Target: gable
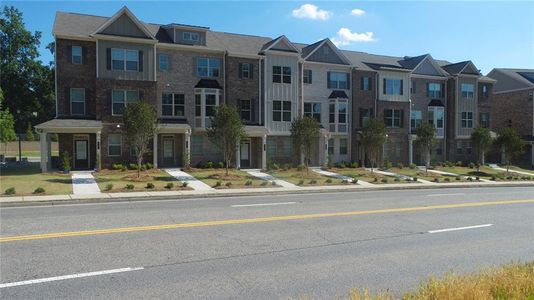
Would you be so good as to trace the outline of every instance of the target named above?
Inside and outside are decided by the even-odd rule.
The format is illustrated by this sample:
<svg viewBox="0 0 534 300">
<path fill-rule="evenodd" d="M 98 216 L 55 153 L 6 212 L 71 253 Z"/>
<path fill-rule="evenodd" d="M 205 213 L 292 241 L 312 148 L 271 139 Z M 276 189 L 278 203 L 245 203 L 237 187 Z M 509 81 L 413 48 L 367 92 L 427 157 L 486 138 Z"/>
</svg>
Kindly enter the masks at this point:
<svg viewBox="0 0 534 300">
<path fill-rule="evenodd" d="M 441 76 L 443 75 L 428 58 L 422 61 L 413 71 L 414 74 L 426 75 L 437 76 Z"/>
<path fill-rule="evenodd" d="M 463 74 L 468 74 L 479 75 L 479 71 L 476 68 L 473 63 L 469 63 L 461 72 Z"/>
<path fill-rule="evenodd" d="M 281 39 L 270 48 L 271 50 L 286 51 L 295 52 L 294 48 L 287 43 L 284 39 Z"/>
<path fill-rule="evenodd" d="M 145 34 L 133 20 L 126 14 L 123 14 L 115 20 L 102 30 L 98 33 L 104 34 L 122 36 L 132 37 L 139 38 L 151 38 Z"/>
<path fill-rule="evenodd" d="M 346 64 L 346 63 L 336 52 L 336 50 L 331 47 L 328 43 L 324 43 L 324 44 L 309 56 L 306 60 L 309 61 L 328 63 L 341 64 Z"/>
</svg>

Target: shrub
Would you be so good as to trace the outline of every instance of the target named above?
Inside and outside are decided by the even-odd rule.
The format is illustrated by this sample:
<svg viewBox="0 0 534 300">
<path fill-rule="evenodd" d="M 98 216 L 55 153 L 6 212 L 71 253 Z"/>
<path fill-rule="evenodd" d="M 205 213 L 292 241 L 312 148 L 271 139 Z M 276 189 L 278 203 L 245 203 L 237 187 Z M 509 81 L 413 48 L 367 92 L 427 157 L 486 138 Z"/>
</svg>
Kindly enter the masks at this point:
<svg viewBox="0 0 534 300">
<path fill-rule="evenodd" d="M 360 165 L 356 162 L 352 162 L 350 165 L 351 168 L 358 168 L 359 166 Z"/>
<path fill-rule="evenodd" d="M 475 164 L 472 162 L 471 161 L 468 165 L 468 166 L 470 169 L 474 169 L 475 168 Z"/>
<path fill-rule="evenodd" d="M 341 182 L 344 184 L 348 184 L 349 182 L 349 180 L 345 179 L 344 178 Z"/>
<path fill-rule="evenodd" d="M 128 190 L 132 190 L 136 187 L 132 184 L 126 184 L 125 188 Z"/>
<path fill-rule="evenodd" d="M 478 175 L 476 178 L 476 181 L 480 181 L 480 177 Z"/>
<path fill-rule="evenodd" d="M 461 161 L 457 161 L 455 165 L 460 167 L 463 166 L 463 162 Z"/>
<path fill-rule="evenodd" d="M 404 165 L 402 163 L 398 163 L 397 166 L 397 168 L 402 169 L 403 169 Z"/>
<path fill-rule="evenodd" d="M 45 189 L 41 187 L 37 187 L 34 191 L 34 192 L 32 193 L 37 194 L 45 193 Z"/>
<path fill-rule="evenodd" d="M 301 164 L 300 164 L 297 166 L 297 170 L 300 171 L 306 170 L 304 169 L 306 168 L 305 165 Z"/>
<path fill-rule="evenodd" d="M 339 163 L 339 168 L 345 168 L 346 166 L 345 161 L 344 163 L 343 161 Z"/>
<path fill-rule="evenodd" d="M 303 185 L 304 184 L 304 180 L 303 179 L 299 180 L 298 186 L 299 185 Z"/>
<path fill-rule="evenodd" d="M 460 176 L 456 176 L 455 179 L 456 181 L 460 181 L 461 179 L 461 177 Z"/>
<path fill-rule="evenodd" d="M 143 164 L 140 166 L 140 170 L 142 171 L 146 171 L 147 170 L 146 165 L 147 164 Z"/>
<path fill-rule="evenodd" d="M 252 185 L 252 181 L 251 180 L 247 180 L 245 183 L 246 186 L 251 186 Z"/>
<path fill-rule="evenodd" d="M 415 163 L 411 163 L 410 165 L 409 163 L 409 168 L 411 169 L 415 169 L 416 168 L 416 164 Z"/>
<path fill-rule="evenodd" d="M 188 186 L 188 182 L 187 181 L 183 181 L 182 183 L 182 187 L 185 188 Z"/>
<path fill-rule="evenodd" d="M 225 167 L 225 165 L 223 161 L 219 161 L 218 164 L 218 168 L 222 168 L 221 169 Z"/>
<path fill-rule="evenodd" d="M 212 167 L 213 169 L 213 162 L 212 161 L 208 161 L 205 166 L 205 168 L 211 169 Z"/>
<path fill-rule="evenodd" d="M 373 181 L 376 182 L 378 182 L 378 178 L 376 176 Z"/>
<path fill-rule="evenodd" d="M 146 170 L 153 169 L 154 165 L 151 163 L 148 162 L 144 164 L 144 166 Z"/>
<path fill-rule="evenodd" d="M 276 182 L 274 181 L 272 181 L 271 184 L 272 186 L 276 186 Z"/>
<path fill-rule="evenodd" d="M 398 177 L 397 177 L 393 180 L 396 182 L 400 182 L 400 178 Z"/>
<path fill-rule="evenodd" d="M 394 166 L 393 165 L 391 161 L 387 161 L 386 164 L 386 169 L 390 169 Z"/>
<path fill-rule="evenodd" d="M 291 168 L 291 164 L 287 163 L 283 164 L 283 170 L 286 171 L 290 169 Z"/>
<path fill-rule="evenodd" d="M 449 161 L 445 161 L 445 166 L 449 167 L 453 167 L 453 163 Z"/>
<path fill-rule="evenodd" d="M 267 181 L 263 181 L 260 185 L 263 186 L 265 186 L 269 183 Z"/>
<path fill-rule="evenodd" d="M 64 151 L 63 153 L 62 166 L 64 171 L 69 172 L 70 172 L 71 168 L 71 157 L 69 152 L 68 151 Z"/>
<path fill-rule="evenodd" d="M 128 165 L 128 169 L 131 170 L 137 170 L 138 168 L 137 164 L 131 163 Z"/>
<path fill-rule="evenodd" d="M 6 188 L 5 193 L 7 195 L 12 195 L 16 193 L 16 191 L 14 187 L 11 187 L 7 189 Z"/>
<path fill-rule="evenodd" d="M 509 176 L 505 178 L 508 180 L 512 180 L 512 176 Z"/>
<path fill-rule="evenodd" d="M 352 184 L 357 184 L 358 183 L 358 179 L 357 178 L 353 178 L 352 182 L 354 183 Z"/>
<path fill-rule="evenodd" d="M 123 166 L 122 164 L 118 163 L 114 163 L 111 165 L 111 169 L 114 170 L 122 170 Z"/>
<path fill-rule="evenodd" d="M 153 183 L 149 182 L 146 184 L 146 188 L 149 189 L 154 189 L 155 187 Z"/>
<path fill-rule="evenodd" d="M 433 181 L 435 182 L 439 182 L 439 178 L 435 177 Z"/>
<path fill-rule="evenodd" d="M 105 186 L 105 190 L 108 191 L 109 191 L 113 189 L 113 184 L 111 183 L 109 183 Z"/>
<path fill-rule="evenodd" d="M 413 181 L 418 181 L 418 177 L 413 177 Z"/>
<path fill-rule="evenodd" d="M 279 170 L 280 169 L 280 165 L 276 163 L 273 163 L 272 165 L 272 169 L 275 170 Z"/>
<path fill-rule="evenodd" d="M 226 187 L 231 187 L 232 186 L 232 182 L 228 182 L 224 185 L 226 185 Z"/>
<path fill-rule="evenodd" d="M 215 187 L 218 187 L 222 185 L 222 182 L 221 181 L 217 181 L 215 185 Z"/>
<path fill-rule="evenodd" d="M 494 176 L 490 176 L 492 177 L 490 178 L 492 181 L 496 181 L 496 176 L 492 175 Z"/>
<path fill-rule="evenodd" d="M 386 178 L 384 178 L 380 181 L 383 183 L 388 183 L 388 179 Z"/>
<path fill-rule="evenodd" d="M 469 181 L 473 181 L 473 178 L 472 177 L 468 177 L 467 180 Z"/>
<path fill-rule="evenodd" d="M 166 184 L 165 187 L 165 188 L 170 190 L 171 189 L 174 187 L 174 183 L 170 182 Z"/>
<path fill-rule="evenodd" d="M 329 178 L 324 181 L 327 183 L 332 183 L 332 179 Z"/>
</svg>

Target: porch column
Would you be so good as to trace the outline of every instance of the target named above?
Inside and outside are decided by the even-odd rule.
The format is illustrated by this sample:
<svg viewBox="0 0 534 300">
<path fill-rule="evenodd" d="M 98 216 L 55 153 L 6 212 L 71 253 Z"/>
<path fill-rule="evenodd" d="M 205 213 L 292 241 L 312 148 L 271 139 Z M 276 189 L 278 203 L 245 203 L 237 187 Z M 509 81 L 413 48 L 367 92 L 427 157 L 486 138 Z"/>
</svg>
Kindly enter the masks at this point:
<svg viewBox="0 0 534 300">
<path fill-rule="evenodd" d="M 185 134 L 184 145 L 184 155 L 187 155 L 186 159 L 185 157 L 183 164 L 185 165 L 182 167 L 189 167 L 191 163 L 191 150 L 190 152 L 191 146 L 191 133 L 189 129 Z"/>
<path fill-rule="evenodd" d="M 47 135 L 49 135 L 45 132 L 40 132 L 40 151 L 41 149 L 40 158 L 40 162 L 41 172 L 47 172 L 48 170 L 48 150 Z"/>
<path fill-rule="evenodd" d="M 409 144 L 409 164 L 412 164 L 413 162 L 413 139 L 411 135 L 410 134 L 408 138 Z"/>
<path fill-rule="evenodd" d="M 96 159 L 97 163 L 96 167 L 98 171 L 101 170 L 101 133 L 99 130 L 96 134 Z"/>
<path fill-rule="evenodd" d="M 236 169 L 240 169 L 241 168 L 240 163 L 240 142 L 239 140 L 236 144 L 235 159 L 235 163 Z"/>
<path fill-rule="evenodd" d="M 329 139 L 327 135 L 324 135 L 324 150 L 323 148 L 324 158 L 323 165 L 328 165 L 329 157 L 328 149 L 329 147 Z"/>
<path fill-rule="evenodd" d="M 267 135 L 263 135 L 262 138 L 262 164 L 261 166 L 263 170 L 266 170 L 267 168 L 266 148 Z"/>
<path fill-rule="evenodd" d="M 534 167 L 534 142 L 532 142 L 531 145 L 531 166 Z"/>
<path fill-rule="evenodd" d="M 154 168 L 158 168 L 158 136 L 156 133 L 153 137 L 153 166 Z"/>
</svg>

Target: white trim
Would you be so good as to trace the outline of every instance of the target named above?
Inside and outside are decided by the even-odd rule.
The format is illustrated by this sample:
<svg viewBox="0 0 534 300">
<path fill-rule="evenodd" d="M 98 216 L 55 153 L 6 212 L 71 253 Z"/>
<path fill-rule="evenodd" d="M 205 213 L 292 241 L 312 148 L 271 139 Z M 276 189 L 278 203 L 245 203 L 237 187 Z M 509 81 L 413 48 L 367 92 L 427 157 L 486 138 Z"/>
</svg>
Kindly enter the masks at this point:
<svg viewBox="0 0 534 300">
<path fill-rule="evenodd" d="M 314 53 L 326 43 L 330 46 L 330 48 L 334 50 L 336 54 L 339 58 L 350 66 L 352 65 L 352 64 L 340 50 L 333 44 L 329 38 L 326 38 L 312 51 L 305 57 L 302 59 L 306 60 Z"/>
<path fill-rule="evenodd" d="M 181 50 L 186 50 L 202 52 L 210 52 L 223 53 L 226 51 L 223 49 L 218 49 L 206 47 L 205 46 L 193 45 L 174 44 L 168 43 L 158 43 L 157 42 L 156 47 L 167 48 L 177 48 Z"/>
<path fill-rule="evenodd" d="M 413 78 L 423 79 L 440 80 L 445 81 L 449 78 L 445 76 L 446 77 L 432 75 L 428 75 L 418 74 L 412 73 L 410 77 Z"/>
<path fill-rule="evenodd" d="M 78 140 L 82 141 L 86 141 L 87 143 L 86 153 L 88 162 L 87 168 L 91 170 L 90 155 L 90 135 L 88 134 L 74 134 L 72 137 L 72 148 L 74 153 L 72 153 L 73 165 L 73 169 L 76 169 L 76 141 Z"/>
<path fill-rule="evenodd" d="M 55 118 L 58 118 L 59 113 L 59 109 L 58 104 L 59 106 L 58 95 L 58 89 L 57 76 L 58 72 L 57 53 L 57 38 L 58 37 L 54 36 L 54 64 L 55 70 L 54 74 L 55 80 L 55 100 L 56 111 Z"/>
<path fill-rule="evenodd" d="M 111 24 L 124 14 L 126 14 L 134 23 L 138 28 L 150 38 L 155 41 L 155 38 L 153 34 L 148 30 L 144 24 L 140 22 L 130 10 L 125 6 L 122 8 L 97 29 L 92 35 L 95 35 L 99 33 L 105 29 Z"/>
<path fill-rule="evenodd" d="M 119 41 L 126 42 L 144 44 L 156 44 L 157 40 L 148 39 L 142 38 L 137 38 L 121 36 L 116 36 L 101 34 L 93 34 L 92 37 L 103 40 Z"/>
<path fill-rule="evenodd" d="M 268 51 L 272 48 L 277 44 L 282 41 L 283 41 L 291 48 L 297 52 L 296 54 L 299 54 L 300 52 L 289 40 L 285 35 L 282 35 L 276 39 L 270 46 L 263 50 L 264 52 Z"/>
<path fill-rule="evenodd" d="M 528 90 L 533 90 L 534 92 L 534 86 L 532 87 L 520 88 L 516 89 L 501 91 L 493 92 L 493 94 L 501 94 L 513 92 Z"/>
<path fill-rule="evenodd" d="M 73 116 L 84 116 L 86 113 L 86 89 L 84 88 L 69 88 L 69 97 L 70 115 Z M 72 106 L 73 101 L 72 98 L 72 91 L 75 90 L 83 90 L 83 113 L 79 114 L 78 112 L 77 114 L 73 113 Z M 82 101 L 74 101 L 77 102 L 82 102 Z"/>
<path fill-rule="evenodd" d="M 107 137 L 107 153 L 108 157 L 118 157 L 122 156 L 123 152 L 123 138 L 121 133 L 109 133 Z M 115 136 L 113 135 L 118 135 L 120 138 L 120 143 L 119 145 L 120 149 L 120 153 L 117 155 L 111 155 L 109 150 L 110 144 L 110 142 L 109 141 L 111 136 Z M 114 146 L 116 146 L 115 144 Z"/>
<path fill-rule="evenodd" d="M 96 68 L 96 78 L 97 78 L 101 77 L 99 75 L 99 41 L 97 38 L 96 43 L 96 62 L 95 60 Z"/>
<path fill-rule="evenodd" d="M 245 58 L 256 59 L 264 57 L 260 55 L 248 54 L 236 52 L 228 52 L 228 56 L 231 57 L 238 57 Z"/>
</svg>

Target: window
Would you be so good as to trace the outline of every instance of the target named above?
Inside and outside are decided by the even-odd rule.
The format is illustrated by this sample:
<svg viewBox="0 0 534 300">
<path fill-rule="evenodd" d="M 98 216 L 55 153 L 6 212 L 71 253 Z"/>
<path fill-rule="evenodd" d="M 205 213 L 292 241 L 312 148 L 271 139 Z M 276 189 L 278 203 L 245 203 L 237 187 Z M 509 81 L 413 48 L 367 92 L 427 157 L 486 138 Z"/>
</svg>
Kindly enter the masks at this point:
<svg viewBox="0 0 534 300">
<path fill-rule="evenodd" d="M 347 132 L 348 115 L 348 104 L 347 100 L 338 99 L 336 100 L 330 100 L 329 107 L 329 132 Z"/>
<path fill-rule="evenodd" d="M 428 83 L 427 86 L 427 97 L 436 98 L 440 98 L 442 97 L 441 84 L 439 83 Z"/>
<path fill-rule="evenodd" d="M 185 117 L 185 100 L 183 94 L 178 94 L 162 93 L 162 116 L 179 117 Z"/>
<path fill-rule="evenodd" d="M 199 41 L 199 35 L 198 33 L 190 32 L 183 32 L 183 40 L 186 41 L 191 41 L 195 42 Z"/>
<path fill-rule="evenodd" d="M 246 121 L 250 121 L 251 119 L 251 100 L 239 100 L 240 114 L 241 119 Z"/>
<path fill-rule="evenodd" d="M 162 71 L 167 71 L 169 68 L 169 55 L 165 54 L 159 54 L 159 69 Z"/>
<path fill-rule="evenodd" d="M 123 49 L 111 48 L 112 64 L 112 69 L 114 70 L 139 71 L 139 51 L 135 50 L 131 50 Z"/>
<path fill-rule="evenodd" d="M 348 152 L 348 140 L 345 138 L 340 138 L 339 141 L 339 154 L 342 155 L 346 155 Z"/>
<path fill-rule="evenodd" d="M 216 109 L 217 105 L 217 98 L 216 100 L 217 95 L 213 93 L 206 93 L 205 96 L 205 106 L 206 111 L 205 113 L 206 117 L 213 117 L 215 114 Z"/>
<path fill-rule="evenodd" d="M 286 83 L 290 84 L 291 82 L 291 68 L 289 67 L 273 66 L 273 83 Z"/>
<path fill-rule="evenodd" d="M 383 89 L 383 94 L 390 95 L 403 95 L 403 80 L 399 79 L 389 79 L 385 78 L 383 81 L 384 86 Z"/>
<path fill-rule="evenodd" d="M 490 124 L 490 117 L 489 113 L 480 113 L 480 118 L 479 123 L 480 121 L 480 126 L 485 128 L 489 128 Z"/>
<path fill-rule="evenodd" d="M 72 55 L 71 60 L 72 64 L 82 64 L 82 47 L 80 46 L 72 46 L 71 51 L 72 52 L 71 55 Z"/>
<path fill-rule="evenodd" d="M 348 73 L 336 72 L 328 72 L 327 77 L 328 77 L 327 86 L 328 88 L 335 89 L 349 89 L 349 82 L 348 84 L 349 79 L 349 75 Z"/>
<path fill-rule="evenodd" d="M 329 139 L 328 142 L 328 155 L 334 155 L 334 139 Z"/>
<path fill-rule="evenodd" d="M 422 123 L 422 112 L 418 110 L 412 110 L 411 113 L 410 124 L 411 131 L 414 132 L 418 129 L 417 128 L 421 127 Z"/>
<path fill-rule="evenodd" d="M 361 77 L 361 90 L 366 91 L 370 91 L 371 89 L 371 77 Z"/>
<path fill-rule="evenodd" d="M 474 97 L 474 85 L 472 84 L 461 84 L 461 93 L 463 98 L 469 99 L 473 99 Z"/>
<path fill-rule="evenodd" d="M 119 134 L 112 134 L 108 135 L 108 156 L 120 156 L 122 151 L 122 142 L 121 135 Z"/>
<path fill-rule="evenodd" d="M 312 82 L 312 70 L 306 69 L 303 72 L 303 83 L 307 84 L 311 84 Z"/>
<path fill-rule="evenodd" d="M 202 77 L 219 77 L 220 71 L 220 60 L 216 58 L 198 58 L 197 61 L 197 76 Z"/>
<path fill-rule="evenodd" d="M 411 82 L 411 87 L 410 92 L 413 94 L 417 93 L 416 92 L 416 82 L 417 81 L 413 80 Z"/>
<path fill-rule="evenodd" d="M 202 106 L 201 103 L 201 94 L 196 94 L 195 97 L 195 116 L 197 117 L 201 117 Z"/>
<path fill-rule="evenodd" d="M 359 111 L 360 113 L 359 121 L 360 127 L 364 127 L 368 124 L 371 117 L 373 113 L 373 109 L 361 108 L 360 109 Z"/>
<path fill-rule="evenodd" d="M 466 154 L 470 155 L 471 153 L 472 155 L 472 149 L 471 142 L 467 141 L 464 144 L 464 146 Z"/>
<path fill-rule="evenodd" d="M 304 103 L 304 115 L 308 117 L 314 118 L 317 122 L 321 123 L 321 103 L 315 103 L 307 102 L 309 103 Z"/>
<path fill-rule="evenodd" d="M 139 93 L 138 91 L 114 90 L 112 92 L 112 115 L 121 115 L 123 114 L 124 108 L 127 104 L 128 102 L 132 102 L 140 100 L 139 99 Z"/>
<path fill-rule="evenodd" d="M 273 121 L 279 121 L 290 122 L 291 120 L 291 102 L 289 101 L 282 101 L 276 100 L 274 101 L 273 102 Z"/>
<path fill-rule="evenodd" d="M 248 63 L 244 63 L 240 64 L 240 78 L 244 78 L 251 79 L 252 77 L 252 64 Z"/>
<path fill-rule="evenodd" d="M 213 117 L 221 99 L 221 94 L 219 89 L 195 89 L 195 127 L 202 128 L 211 127 L 211 117 Z"/>
<path fill-rule="evenodd" d="M 434 126 L 434 128 L 438 129 L 438 133 L 439 135 L 439 130 L 444 128 L 444 108 L 442 107 L 429 107 L 428 110 L 428 123 Z"/>
<path fill-rule="evenodd" d="M 464 128 L 473 128 L 473 113 L 471 112 L 462 112 L 461 115 L 461 127 Z"/>
<path fill-rule="evenodd" d="M 485 85 L 482 85 L 482 96 L 484 97 L 488 97 L 488 89 L 487 85 L 483 84 Z"/>
<path fill-rule="evenodd" d="M 384 112 L 384 120 L 386 127 L 391 128 L 402 128 L 403 126 L 402 117 L 403 119 L 403 110 L 395 109 L 385 109 Z"/>
<path fill-rule="evenodd" d="M 70 91 L 70 103 L 71 115 L 85 115 L 85 89 L 81 88 L 71 88 Z"/>
</svg>

